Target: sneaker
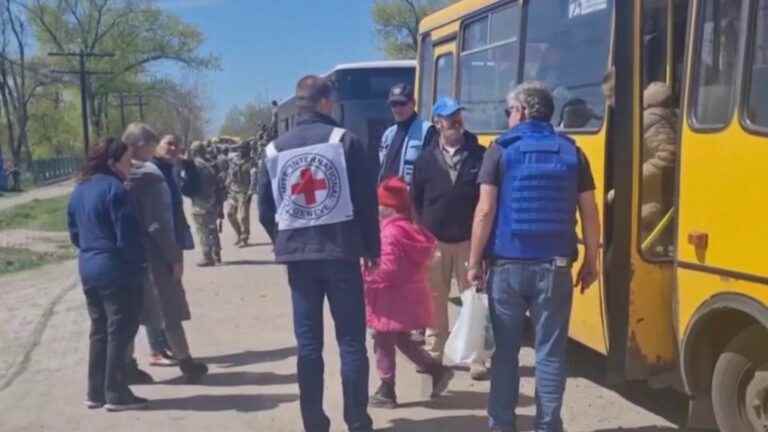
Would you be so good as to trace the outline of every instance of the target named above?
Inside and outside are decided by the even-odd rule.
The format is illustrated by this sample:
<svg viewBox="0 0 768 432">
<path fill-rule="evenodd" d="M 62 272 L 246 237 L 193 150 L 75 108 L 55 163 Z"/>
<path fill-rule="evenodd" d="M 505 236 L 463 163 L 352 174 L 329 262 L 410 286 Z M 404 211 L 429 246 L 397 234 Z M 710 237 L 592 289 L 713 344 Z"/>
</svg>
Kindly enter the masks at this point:
<svg viewBox="0 0 768 432">
<path fill-rule="evenodd" d="M 208 368 L 205 364 L 195 361 L 190 357 L 179 361 L 179 366 L 185 378 L 186 382 L 190 384 L 195 383 L 199 381 L 201 377 L 208 373 Z"/>
<path fill-rule="evenodd" d="M 397 400 L 394 386 L 393 384 L 382 381 L 375 393 L 371 397 L 369 401 L 369 406 L 376 408 L 394 409 L 397 405 Z"/>
<path fill-rule="evenodd" d="M 475 364 L 471 364 L 470 369 L 470 376 L 472 380 L 477 381 L 486 381 L 489 379 L 489 375 L 488 368 L 484 365 L 486 364 L 479 363 Z"/>
<path fill-rule="evenodd" d="M 98 409 L 102 408 L 105 404 L 105 402 L 101 401 L 85 400 L 84 403 L 85 407 L 89 409 Z"/>
<path fill-rule="evenodd" d="M 107 411 L 112 412 L 119 412 L 133 410 L 138 410 L 147 408 L 149 401 L 141 397 L 133 396 L 132 400 L 125 402 L 111 403 L 107 403 L 104 407 Z"/>
<path fill-rule="evenodd" d="M 151 384 L 155 382 L 152 376 L 144 370 L 140 369 L 134 360 L 128 366 L 128 370 L 126 374 L 126 384 L 128 385 L 147 384 Z"/>
<path fill-rule="evenodd" d="M 161 353 L 153 353 L 150 357 L 148 363 L 150 366 L 163 367 L 171 367 L 178 366 L 178 362 L 173 356 L 166 352 Z"/>
<path fill-rule="evenodd" d="M 203 260 L 197 263 L 197 267 L 210 267 L 215 265 L 215 261 L 213 260 Z"/>
<path fill-rule="evenodd" d="M 242 239 L 240 238 L 238 238 L 234 243 L 233 245 L 236 246 L 240 246 L 242 242 Z"/>
<path fill-rule="evenodd" d="M 432 374 L 433 384 L 433 388 L 431 396 L 433 398 L 437 397 L 443 394 L 447 389 L 450 382 L 454 376 L 454 372 L 450 368 L 440 365 Z"/>
</svg>

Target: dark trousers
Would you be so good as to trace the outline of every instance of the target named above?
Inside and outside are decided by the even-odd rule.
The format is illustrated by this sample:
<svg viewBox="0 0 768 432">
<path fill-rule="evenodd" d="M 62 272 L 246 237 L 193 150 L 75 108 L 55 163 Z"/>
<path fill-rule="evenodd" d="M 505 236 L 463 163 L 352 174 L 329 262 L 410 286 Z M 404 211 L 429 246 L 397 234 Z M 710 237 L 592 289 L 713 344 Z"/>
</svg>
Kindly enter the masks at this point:
<svg viewBox="0 0 768 432">
<path fill-rule="evenodd" d="M 128 348 L 138 331 L 142 289 L 139 283 L 105 287 L 86 286 L 85 293 L 88 310 L 91 321 L 88 381 L 88 400 L 95 402 L 119 403 L 131 400 L 133 395 L 126 382 L 125 377 Z"/>
<path fill-rule="evenodd" d="M 301 413 L 306 432 L 329 432 L 331 422 L 323 410 L 324 364 L 322 355 L 324 338 L 323 312 L 324 300 L 328 298 L 331 313 L 335 323 L 336 338 L 340 348 L 342 381 L 344 404 L 344 419 L 351 432 L 372 431 L 372 421 L 367 411 L 368 397 L 369 362 L 365 342 L 365 309 L 363 293 L 363 283 L 359 263 L 355 261 L 336 261 L 329 260 L 288 263 L 288 275 L 292 294 L 294 329 L 298 347 L 297 359 Z"/>
</svg>

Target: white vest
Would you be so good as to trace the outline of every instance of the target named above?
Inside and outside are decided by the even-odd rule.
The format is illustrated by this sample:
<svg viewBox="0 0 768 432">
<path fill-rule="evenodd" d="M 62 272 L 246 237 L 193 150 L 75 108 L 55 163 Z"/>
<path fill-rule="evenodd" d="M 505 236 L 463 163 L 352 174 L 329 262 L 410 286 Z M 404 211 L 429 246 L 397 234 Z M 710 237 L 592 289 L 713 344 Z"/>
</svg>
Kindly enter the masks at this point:
<svg viewBox="0 0 768 432">
<path fill-rule="evenodd" d="M 266 165 L 269 173 L 273 196 L 276 206 L 276 221 L 279 231 L 312 227 L 345 222 L 353 219 L 354 215 L 344 147 L 341 140 L 346 130 L 334 127 L 327 142 L 285 151 L 278 152 L 273 142 L 266 147 Z"/>
</svg>

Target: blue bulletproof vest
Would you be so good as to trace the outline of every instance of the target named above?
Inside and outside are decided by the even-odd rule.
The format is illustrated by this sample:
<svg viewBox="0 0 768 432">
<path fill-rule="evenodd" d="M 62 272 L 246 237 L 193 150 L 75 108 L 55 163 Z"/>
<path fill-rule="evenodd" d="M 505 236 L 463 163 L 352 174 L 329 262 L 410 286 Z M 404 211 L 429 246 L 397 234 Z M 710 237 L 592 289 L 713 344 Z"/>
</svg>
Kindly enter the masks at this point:
<svg viewBox="0 0 768 432">
<path fill-rule="evenodd" d="M 494 235 L 493 252 L 496 257 L 527 260 L 550 259 L 556 257 L 572 257 L 576 249 L 576 235 L 575 230 L 578 195 L 578 180 L 579 160 L 577 147 L 570 138 L 556 133 L 548 122 L 528 121 L 517 126 L 501 136 L 497 144 L 504 149 L 501 162 L 503 176 L 499 194 L 499 204 Z"/>
</svg>

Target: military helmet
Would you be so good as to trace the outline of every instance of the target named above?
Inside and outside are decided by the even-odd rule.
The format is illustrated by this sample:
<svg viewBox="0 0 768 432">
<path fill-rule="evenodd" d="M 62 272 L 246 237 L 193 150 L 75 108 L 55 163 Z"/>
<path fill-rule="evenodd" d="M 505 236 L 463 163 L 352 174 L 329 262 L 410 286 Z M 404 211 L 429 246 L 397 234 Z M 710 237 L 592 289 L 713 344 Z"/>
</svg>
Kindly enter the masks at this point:
<svg viewBox="0 0 768 432">
<path fill-rule="evenodd" d="M 205 143 L 201 141 L 194 141 L 190 147 L 189 152 L 192 157 L 204 157 L 208 150 Z"/>
</svg>

